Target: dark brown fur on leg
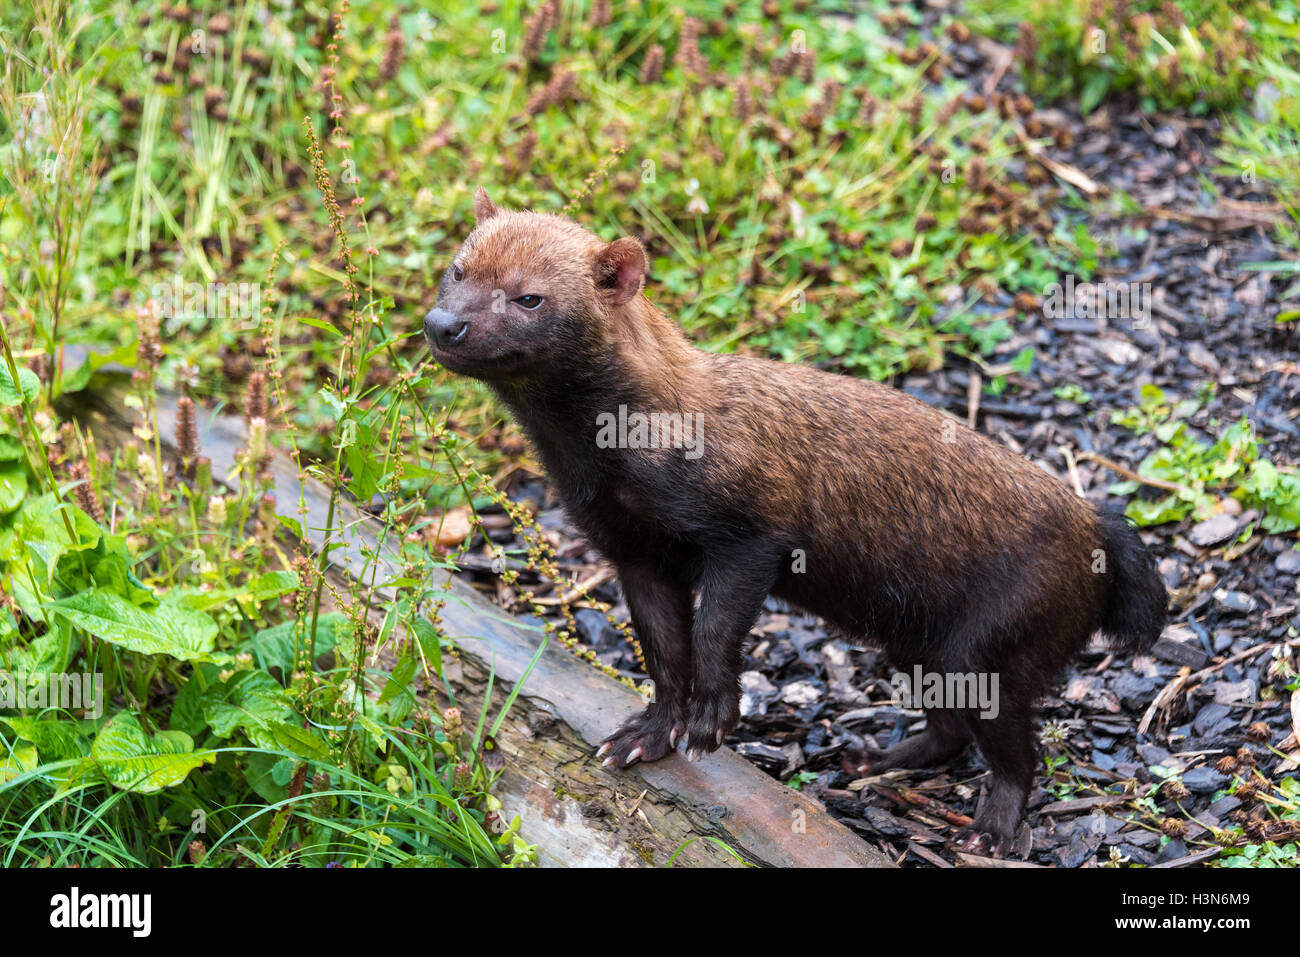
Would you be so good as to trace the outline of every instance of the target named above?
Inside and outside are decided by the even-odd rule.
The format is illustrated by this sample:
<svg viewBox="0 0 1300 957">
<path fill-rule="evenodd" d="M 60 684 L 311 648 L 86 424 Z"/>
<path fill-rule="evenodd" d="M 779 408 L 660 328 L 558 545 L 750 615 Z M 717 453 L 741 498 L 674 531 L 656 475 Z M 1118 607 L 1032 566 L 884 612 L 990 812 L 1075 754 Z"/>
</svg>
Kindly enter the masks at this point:
<svg viewBox="0 0 1300 957">
<path fill-rule="evenodd" d="M 690 583 L 643 563 L 629 562 L 619 566 L 619 576 L 644 656 L 647 670 L 655 686 L 654 699 L 644 712 L 627 722 L 608 738 L 598 753 L 606 764 L 626 766 L 638 760 L 653 761 L 662 758 L 685 736 L 692 674 L 690 637 L 692 614 L 692 593 Z"/>
<path fill-rule="evenodd" d="M 964 723 L 950 711 L 931 709 L 926 712 L 926 729 L 886 749 L 866 748 L 847 754 L 843 763 L 846 771 L 862 775 L 883 773 L 890 770 L 934 767 L 945 763 L 963 751 L 971 741 L 971 736 Z"/>
</svg>

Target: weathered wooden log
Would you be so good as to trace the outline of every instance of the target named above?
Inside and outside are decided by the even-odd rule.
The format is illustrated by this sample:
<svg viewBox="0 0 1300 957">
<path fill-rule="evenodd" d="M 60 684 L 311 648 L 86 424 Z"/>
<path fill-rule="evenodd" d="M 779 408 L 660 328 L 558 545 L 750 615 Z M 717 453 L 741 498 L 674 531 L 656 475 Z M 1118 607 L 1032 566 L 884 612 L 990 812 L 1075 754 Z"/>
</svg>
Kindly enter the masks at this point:
<svg viewBox="0 0 1300 957">
<path fill-rule="evenodd" d="M 766 776 L 728 748 L 691 763 L 678 754 L 624 771 L 605 768 L 593 759 L 596 747 L 618 724 L 644 707 L 638 694 L 551 643 L 527 677 L 495 740 L 506 758 L 506 768 L 494 791 L 508 813 L 522 815 L 524 838 L 537 845 L 541 864 L 557 866 L 662 866 L 678 851 L 677 864 L 695 866 L 741 866 L 741 862 L 705 836 L 722 840 L 748 862 L 765 865 L 816 867 L 893 867 L 892 861 L 831 817 L 820 804 Z M 453 579 L 443 617 L 444 629 L 460 650 L 455 662 L 444 661 L 447 680 L 461 702 L 477 708 L 491 684 L 493 715 L 526 670 L 544 635 L 492 606 L 466 584 Z M 377 582 L 401 576 L 394 537 L 384 540 L 379 522 L 343 498 L 336 503 L 334 540 L 346 543 L 330 553 L 337 572 L 357 578 L 370 557 L 379 564 Z M 104 447 L 130 439 L 131 429 L 122 400 L 128 389 L 123 377 L 99 374 L 73 410 Z M 303 496 L 308 508 L 303 531 L 318 552 L 323 543 L 330 489 L 312 477 L 300 484 L 297 466 L 278 452 L 270 458 L 276 498 L 283 508 Z M 247 443 L 243 421 L 232 416 L 199 414 L 201 445 L 218 477 L 234 469 L 237 451 Z M 175 434 L 175 396 L 159 393 L 159 426 L 164 437 Z M 392 599 L 392 593 L 379 588 L 380 599 Z"/>
</svg>

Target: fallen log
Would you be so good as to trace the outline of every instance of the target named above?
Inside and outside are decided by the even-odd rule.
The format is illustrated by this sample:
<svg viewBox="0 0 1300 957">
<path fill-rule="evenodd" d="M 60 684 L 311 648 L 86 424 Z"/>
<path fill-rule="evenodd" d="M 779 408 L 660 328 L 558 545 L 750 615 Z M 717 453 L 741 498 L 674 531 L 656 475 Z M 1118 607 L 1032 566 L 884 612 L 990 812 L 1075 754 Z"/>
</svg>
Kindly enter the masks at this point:
<svg viewBox="0 0 1300 957">
<path fill-rule="evenodd" d="M 710 866 L 893 867 L 894 863 L 830 816 L 822 805 L 770 778 L 725 747 L 693 764 L 677 753 L 653 764 L 615 771 L 594 760 L 595 748 L 617 725 L 644 706 L 639 695 L 551 642 L 533 668 L 495 738 L 507 765 L 494 790 L 508 816 L 522 815 L 524 839 L 537 845 L 540 864 L 552 866 L 664 866 L 672 858 L 683 866 Z M 476 709 L 491 688 L 491 713 L 496 713 L 528 667 L 544 634 L 511 618 L 465 584 L 453 578 L 441 620 L 459 652 L 454 662 L 444 661 L 446 677 L 460 702 Z M 401 577 L 394 536 L 384 540 L 378 521 L 342 498 L 335 506 L 335 540 L 347 543 L 330 553 L 336 574 L 358 578 L 370 554 L 379 566 L 378 581 Z M 133 423 L 124 415 L 125 377 L 101 372 L 71 410 L 105 447 L 131 439 Z M 270 464 L 277 502 L 298 503 L 300 493 L 308 506 L 303 531 L 316 551 L 323 547 L 330 488 L 311 477 L 300 483 L 297 466 L 284 454 L 274 453 Z M 201 445 L 216 477 L 234 469 L 237 451 L 247 443 L 243 421 L 232 416 L 199 414 Z M 158 393 L 159 428 L 164 437 L 175 435 L 175 395 Z M 391 600 L 392 592 L 376 587 L 377 597 Z M 712 839 L 721 840 L 745 861 L 739 860 Z"/>
</svg>

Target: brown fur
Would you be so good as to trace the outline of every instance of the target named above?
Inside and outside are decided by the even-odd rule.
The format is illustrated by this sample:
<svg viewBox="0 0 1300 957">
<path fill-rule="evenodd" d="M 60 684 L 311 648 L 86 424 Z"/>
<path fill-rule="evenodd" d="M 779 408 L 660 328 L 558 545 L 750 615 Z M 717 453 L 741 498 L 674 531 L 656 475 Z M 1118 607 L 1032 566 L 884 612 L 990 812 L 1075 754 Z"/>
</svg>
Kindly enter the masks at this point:
<svg viewBox="0 0 1300 957">
<path fill-rule="evenodd" d="M 641 293 L 648 264 L 639 243 L 629 237 L 608 243 L 562 217 L 499 210 L 481 189 L 474 200 L 478 224 L 452 263 L 426 325 L 436 357 L 451 369 L 487 381 L 521 420 L 575 522 L 616 566 L 656 685 L 656 702 L 606 742 L 609 763 L 662 758 L 683 737 L 691 753 L 713 750 L 737 723 L 742 645 L 768 593 L 813 611 L 852 635 L 881 644 L 904 673 L 918 664 L 930 672 L 998 672 L 1001 714 L 983 721 L 971 710 L 930 710 L 926 732 L 870 759 L 872 769 L 941 762 L 974 740 L 993 768 L 993 786 L 976 826 L 1004 843 L 1020 817 L 1033 774 L 1032 708 L 1054 674 L 1099 628 L 1129 648 L 1153 641 L 1163 621 L 1165 594 L 1135 534 L 1125 523 L 1078 498 L 1044 470 L 909 396 L 878 384 L 768 360 L 702 352 Z M 681 448 L 599 448 L 596 417 L 623 406 L 633 411 L 703 416 L 703 454 L 692 461 Z M 534 310 L 522 306 L 529 294 L 545 297 Z"/>
</svg>

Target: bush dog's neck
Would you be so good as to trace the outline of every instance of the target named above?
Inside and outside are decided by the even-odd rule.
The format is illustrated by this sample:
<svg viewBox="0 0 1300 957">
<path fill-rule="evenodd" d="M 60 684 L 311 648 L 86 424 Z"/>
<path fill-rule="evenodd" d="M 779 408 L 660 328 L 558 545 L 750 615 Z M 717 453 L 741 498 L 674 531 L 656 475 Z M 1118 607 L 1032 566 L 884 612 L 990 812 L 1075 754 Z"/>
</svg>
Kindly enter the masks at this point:
<svg viewBox="0 0 1300 957">
<path fill-rule="evenodd" d="M 705 353 L 692 346 L 678 325 L 641 294 L 628 301 L 609 310 L 608 321 L 611 336 L 571 374 L 562 379 L 536 378 L 491 384 L 495 392 L 503 400 L 551 465 L 549 451 L 563 449 L 566 455 L 581 455 L 589 467 L 600 468 L 599 460 L 616 457 L 618 450 L 596 449 L 593 443 L 597 428 L 596 416 L 626 406 L 629 410 L 647 412 L 695 412 Z"/>
</svg>

